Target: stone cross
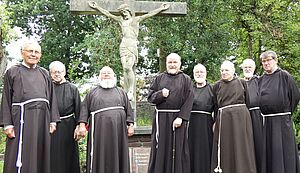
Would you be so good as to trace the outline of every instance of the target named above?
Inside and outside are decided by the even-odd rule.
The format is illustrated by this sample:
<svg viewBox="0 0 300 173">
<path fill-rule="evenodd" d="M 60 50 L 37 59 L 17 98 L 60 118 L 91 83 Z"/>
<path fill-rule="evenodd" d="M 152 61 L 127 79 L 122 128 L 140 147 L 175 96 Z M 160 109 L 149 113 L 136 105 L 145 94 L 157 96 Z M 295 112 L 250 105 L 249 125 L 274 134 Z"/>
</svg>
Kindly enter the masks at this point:
<svg viewBox="0 0 300 173">
<path fill-rule="evenodd" d="M 187 6 L 186 2 L 173 2 L 151 1 L 146 1 L 126 0 L 122 1 L 104 0 L 94 0 L 100 6 L 107 10 L 111 13 L 115 15 L 118 15 L 119 13 L 117 9 L 121 4 L 127 4 L 134 10 L 135 14 L 136 15 L 140 15 L 145 14 L 152 10 L 159 8 L 163 3 L 170 4 L 170 8 L 168 10 L 164 11 L 157 15 L 178 16 L 182 16 L 187 14 Z M 71 0 L 70 3 L 70 10 L 72 13 L 79 14 L 100 14 L 92 8 L 91 9 L 86 0 Z"/>
<path fill-rule="evenodd" d="M 157 15 L 180 16 L 185 15 L 187 10 L 186 2 L 173 2 L 151 1 L 146 1 L 126 0 L 122 1 L 100 0 L 71 0 L 70 5 L 70 12 L 77 14 L 102 14 L 118 22 L 122 29 L 122 33 L 123 37 L 120 46 L 120 52 L 121 60 L 123 68 L 123 72 L 124 82 L 123 87 L 129 98 L 131 102 L 132 108 L 134 109 L 134 113 L 136 113 L 136 79 L 135 74 L 136 64 L 138 57 L 138 50 L 137 45 L 138 41 L 139 23 L 143 20 L 152 16 Z M 120 17 L 120 11 L 123 14 Z"/>
</svg>

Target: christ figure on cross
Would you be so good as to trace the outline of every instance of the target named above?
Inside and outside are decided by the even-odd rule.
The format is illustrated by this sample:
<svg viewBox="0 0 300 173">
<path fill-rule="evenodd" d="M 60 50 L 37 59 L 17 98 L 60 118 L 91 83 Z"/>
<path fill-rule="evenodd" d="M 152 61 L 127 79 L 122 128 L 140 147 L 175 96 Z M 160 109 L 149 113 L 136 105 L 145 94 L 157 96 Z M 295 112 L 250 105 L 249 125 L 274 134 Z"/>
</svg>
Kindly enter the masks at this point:
<svg viewBox="0 0 300 173">
<path fill-rule="evenodd" d="M 130 100 L 134 102 L 133 104 L 135 104 L 135 75 L 135 68 L 138 61 L 138 43 L 139 23 L 145 19 L 153 16 L 163 11 L 169 9 L 170 5 L 164 3 L 158 8 L 148 13 L 141 16 L 135 16 L 134 13 L 127 4 L 123 4 L 118 7 L 118 11 L 122 15 L 118 16 L 112 14 L 107 10 L 102 8 L 94 1 L 88 1 L 89 6 L 94 9 L 98 11 L 104 15 L 118 22 L 121 27 L 122 33 L 122 40 L 120 44 L 120 54 L 122 66 L 123 67 L 124 89 L 128 96 Z"/>
</svg>

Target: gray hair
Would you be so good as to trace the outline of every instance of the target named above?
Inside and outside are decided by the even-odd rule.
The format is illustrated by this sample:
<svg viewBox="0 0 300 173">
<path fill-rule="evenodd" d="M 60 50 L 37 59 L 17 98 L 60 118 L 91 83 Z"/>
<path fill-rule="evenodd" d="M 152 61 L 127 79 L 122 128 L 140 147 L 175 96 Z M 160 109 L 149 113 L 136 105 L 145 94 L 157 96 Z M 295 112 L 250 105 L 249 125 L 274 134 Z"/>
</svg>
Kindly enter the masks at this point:
<svg viewBox="0 0 300 173">
<path fill-rule="evenodd" d="M 52 68 L 53 69 L 55 67 L 56 67 L 64 71 L 65 72 L 66 72 L 66 68 L 64 64 L 62 62 L 58 61 L 55 61 L 51 62 L 49 66 L 49 68 L 50 72 Z"/>
<path fill-rule="evenodd" d="M 254 61 L 255 60 L 249 59 L 245 59 L 241 65 L 239 66 L 242 68 L 246 65 L 251 65 L 252 67 L 256 67 L 256 65 Z"/>
<path fill-rule="evenodd" d="M 264 59 L 270 56 L 271 57 L 274 59 L 277 59 L 277 55 L 274 51 L 270 50 L 265 52 L 264 52 L 260 55 L 260 59 Z"/>
<path fill-rule="evenodd" d="M 37 41 L 30 39 L 26 40 L 23 44 L 22 43 L 21 50 L 25 50 L 29 45 L 36 45 L 40 47 L 41 49 L 41 47 Z"/>
<path fill-rule="evenodd" d="M 193 69 L 193 73 L 197 68 L 201 68 L 205 69 L 206 72 L 206 67 L 203 65 L 199 63 L 200 64 L 195 65 Z"/>
</svg>

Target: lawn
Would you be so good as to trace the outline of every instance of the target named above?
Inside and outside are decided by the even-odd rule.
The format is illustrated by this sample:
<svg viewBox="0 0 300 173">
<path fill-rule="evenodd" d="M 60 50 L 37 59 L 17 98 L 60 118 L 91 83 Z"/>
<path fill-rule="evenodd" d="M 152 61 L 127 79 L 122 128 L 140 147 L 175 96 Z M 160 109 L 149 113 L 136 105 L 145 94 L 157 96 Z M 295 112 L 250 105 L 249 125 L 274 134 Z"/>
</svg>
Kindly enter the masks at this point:
<svg viewBox="0 0 300 173">
<path fill-rule="evenodd" d="M 0 161 L 0 173 L 3 173 L 3 161 Z"/>
</svg>

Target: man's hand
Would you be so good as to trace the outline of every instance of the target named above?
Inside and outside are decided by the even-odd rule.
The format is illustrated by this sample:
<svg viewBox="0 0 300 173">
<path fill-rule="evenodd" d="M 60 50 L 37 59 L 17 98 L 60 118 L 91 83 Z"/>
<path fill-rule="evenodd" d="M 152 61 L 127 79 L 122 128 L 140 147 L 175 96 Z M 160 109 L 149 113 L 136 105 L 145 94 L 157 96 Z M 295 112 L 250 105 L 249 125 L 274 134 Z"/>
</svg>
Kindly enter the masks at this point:
<svg viewBox="0 0 300 173">
<path fill-rule="evenodd" d="M 127 127 L 128 131 L 127 129 L 128 133 L 128 136 L 132 136 L 134 133 L 134 129 L 133 125 L 130 125 Z"/>
<path fill-rule="evenodd" d="M 176 127 L 177 128 L 181 127 L 182 122 L 182 118 L 177 117 L 173 122 L 173 129 L 174 131 Z"/>
<path fill-rule="evenodd" d="M 14 127 L 10 127 L 12 128 L 8 128 L 4 130 L 4 135 L 5 133 L 7 137 L 10 138 L 15 138 L 15 134 Z"/>
<path fill-rule="evenodd" d="M 168 97 L 169 95 L 169 90 L 165 88 L 164 89 L 163 87 L 162 92 L 163 97 Z"/>
<path fill-rule="evenodd" d="M 56 130 L 56 124 L 50 123 L 50 134 L 53 134 Z"/>
<path fill-rule="evenodd" d="M 74 132 L 74 139 L 77 141 L 85 137 L 87 132 L 86 127 L 85 129 L 85 125 L 84 123 L 80 123 L 76 128 Z"/>
</svg>

